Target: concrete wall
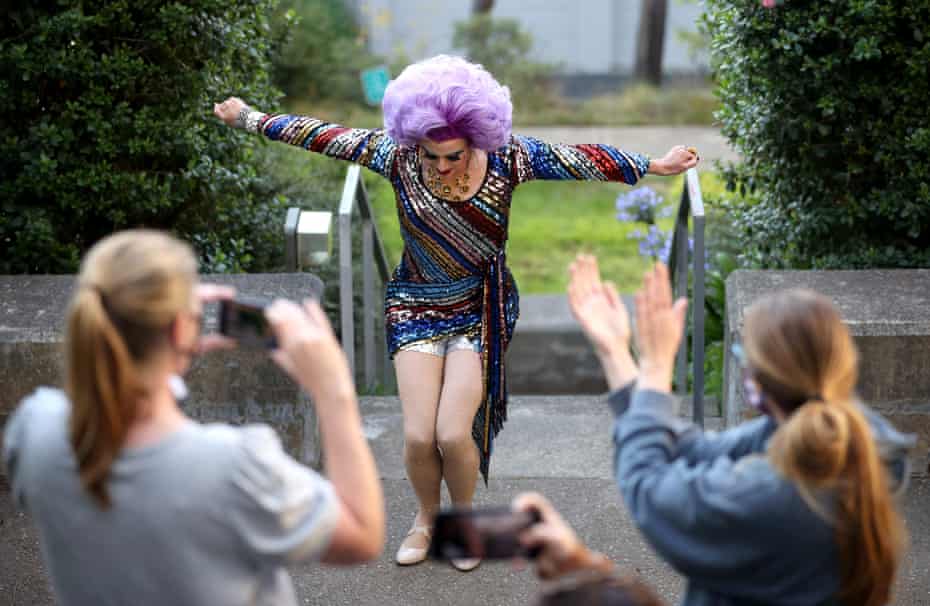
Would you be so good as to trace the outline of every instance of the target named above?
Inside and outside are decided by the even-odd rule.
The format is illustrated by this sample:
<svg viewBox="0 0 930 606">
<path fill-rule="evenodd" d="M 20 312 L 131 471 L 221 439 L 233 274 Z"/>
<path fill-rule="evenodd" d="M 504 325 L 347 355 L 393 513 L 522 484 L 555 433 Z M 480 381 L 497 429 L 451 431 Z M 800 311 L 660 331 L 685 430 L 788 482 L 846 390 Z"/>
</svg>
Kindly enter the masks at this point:
<svg viewBox="0 0 930 606">
<path fill-rule="evenodd" d="M 591 346 L 571 312 L 565 295 L 530 295 L 520 297 L 521 317 L 517 323 L 512 341 L 508 349 L 506 362 L 508 386 L 509 391 L 514 394 L 601 394 L 607 392 L 607 385 L 599 362 Z"/>
<path fill-rule="evenodd" d="M 641 0 L 498 0 L 493 11 L 495 17 L 516 19 L 534 38 L 534 55 L 538 60 L 561 65 L 560 72 L 569 75 L 628 75 L 632 73 Z M 471 2 L 460 0 L 345 0 L 354 10 L 369 40 L 370 50 L 384 56 L 393 56 L 400 50 L 413 60 L 455 51 L 451 46 L 454 23 L 470 17 Z M 667 18 L 663 70 L 670 74 L 690 74 L 707 72 L 707 59 L 695 60 L 679 37 L 679 31 L 697 32 L 696 20 L 702 12 L 699 3 L 669 0 Z"/>
<path fill-rule="evenodd" d="M 853 337 L 859 353 L 859 379 L 857 390 L 864 401 L 885 414 L 900 430 L 918 435 L 918 448 L 915 454 L 915 471 L 927 470 L 927 453 L 930 446 L 930 320 L 926 308 L 930 300 L 930 270 L 798 271 L 739 271 L 732 273 L 727 281 L 726 352 L 740 338 L 745 312 L 754 301 L 772 292 L 793 288 L 811 289 L 830 298 L 839 310 Z M 725 366 L 724 410 L 727 424 L 732 425 L 745 418 L 747 413 L 740 384 L 740 370 L 733 356 L 728 354 Z"/>
<path fill-rule="evenodd" d="M 262 422 L 269 424 L 277 431 L 289 453 L 311 466 L 319 464 L 320 446 L 314 409 L 309 399 L 269 358 L 266 351 L 237 349 L 201 357 L 196 360 L 187 378 L 190 396 L 183 405 L 185 412 L 194 418 L 206 422 L 219 421 L 237 424 Z M 62 347 L 65 310 L 72 291 L 74 279 L 70 276 L 0 276 L 0 424 L 0 429 L 20 400 L 41 385 L 62 386 Z M 323 286 L 319 278 L 309 274 L 203 275 L 203 281 L 233 285 L 240 294 L 270 298 L 280 297 L 298 299 L 321 295 Z M 205 311 L 206 330 L 216 329 L 216 306 L 210 304 Z"/>
</svg>

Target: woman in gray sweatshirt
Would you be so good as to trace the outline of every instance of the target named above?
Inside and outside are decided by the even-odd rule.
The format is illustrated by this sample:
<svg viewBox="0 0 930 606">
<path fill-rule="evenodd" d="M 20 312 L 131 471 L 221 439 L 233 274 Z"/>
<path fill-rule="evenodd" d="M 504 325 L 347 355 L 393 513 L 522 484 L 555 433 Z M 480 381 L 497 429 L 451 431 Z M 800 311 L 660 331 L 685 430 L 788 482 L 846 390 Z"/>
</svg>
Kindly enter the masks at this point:
<svg viewBox="0 0 930 606">
<path fill-rule="evenodd" d="M 278 341 L 271 357 L 311 396 L 319 419 L 328 479 L 288 457 L 271 427 L 200 424 L 185 416 L 176 399 L 178 377 L 190 367 L 192 356 L 216 345 L 229 345 L 219 335 L 200 335 L 203 302 L 233 297 L 228 288 L 198 284 L 196 258 L 189 246 L 164 233 L 130 229 L 97 242 L 85 258 L 69 306 L 65 349 L 66 390 L 40 388 L 20 405 L 4 431 L 3 460 L 10 477 L 13 497 L 34 521 L 57 602 L 63 606 L 221 606 L 297 605 L 297 597 L 285 566 L 306 559 L 343 564 L 373 560 L 382 550 L 384 538 L 383 498 L 373 458 L 363 434 L 355 392 L 347 361 L 319 305 L 275 301 L 264 313 Z"/>
<path fill-rule="evenodd" d="M 893 492 L 902 490 L 907 477 L 907 452 L 914 440 L 897 432 L 883 418 L 856 402 L 857 356 L 851 337 L 836 310 L 827 299 L 807 291 L 787 291 L 759 301 L 747 314 L 744 333 L 745 362 L 744 385 L 748 400 L 765 414 L 723 433 L 704 432 L 677 417 L 670 390 L 674 359 L 684 331 L 686 300 L 673 302 L 666 269 L 661 265 L 647 274 L 643 289 L 636 295 L 636 326 L 639 366 L 633 360 L 629 349 L 630 328 L 625 309 L 613 289 L 601 282 L 594 257 L 579 257 L 572 269 L 569 297 L 572 309 L 598 353 L 612 389 L 609 402 L 615 414 L 615 471 L 620 491 L 637 526 L 658 553 L 687 578 L 686 606 L 761 605 L 849 605 L 880 606 L 890 603 L 892 587 L 905 542 L 904 526 L 895 508 Z M 556 542 L 571 542 L 572 533 L 562 529 L 526 536 L 527 543 L 543 542 L 539 566 L 558 571 L 560 563 L 549 560 L 574 551 Z"/>
</svg>

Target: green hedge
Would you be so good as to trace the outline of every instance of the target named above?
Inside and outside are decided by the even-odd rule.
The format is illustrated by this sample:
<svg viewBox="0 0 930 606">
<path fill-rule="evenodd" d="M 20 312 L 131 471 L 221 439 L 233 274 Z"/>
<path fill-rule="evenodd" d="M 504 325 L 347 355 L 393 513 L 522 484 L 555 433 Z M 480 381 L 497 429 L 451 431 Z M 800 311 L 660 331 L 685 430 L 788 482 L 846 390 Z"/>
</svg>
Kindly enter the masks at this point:
<svg viewBox="0 0 930 606">
<path fill-rule="evenodd" d="M 753 202 L 733 205 L 734 217 L 743 236 L 743 262 L 754 266 L 809 268 L 930 266 L 930 126 L 927 107 L 930 96 L 930 0 L 789 0 L 770 10 L 756 0 L 706 0 L 704 24 L 710 34 L 712 60 L 723 108 L 717 115 L 724 133 L 743 156 L 743 163 L 726 172 L 731 186 Z"/>
<path fill-rule="evenodd" d="M 170 229 L 195 243 L 202 257 L 205 271 L 237 271 L 274 266 L 282 255 L 281 229 L 286 201 L 266 174 L 256 153 L 259 139 L 221 125 L 212 115 L 212 103 L 234 93 L 261 107 L 273 107 L 277 96 L 269 76 L 270 57 L 275 45 L 269 21 L 277 0 L 194 0 L 185 2 L 117 0 L 47 0 L 12 9 L 0 24 L 0 243 L 0 273 L 74 272 L 82 252 L 104 235 L 118 229 L 142 225 Z"/>
<path fill-rule="evenodd" d="M 283 26 L 289 23 L 293 26 L 281 51 L 273 60 L 274 81 L 282 88 L 288 98 L 312 100 L 316 102 L 325 101 L 364 105 L 360 76 L 362 70 L 383 63 L 382 59 L 368 52 L 363 35 L 344 0 L 282 0 L 279 10 L 283 18 L 278 21 Z"/>
</svg>

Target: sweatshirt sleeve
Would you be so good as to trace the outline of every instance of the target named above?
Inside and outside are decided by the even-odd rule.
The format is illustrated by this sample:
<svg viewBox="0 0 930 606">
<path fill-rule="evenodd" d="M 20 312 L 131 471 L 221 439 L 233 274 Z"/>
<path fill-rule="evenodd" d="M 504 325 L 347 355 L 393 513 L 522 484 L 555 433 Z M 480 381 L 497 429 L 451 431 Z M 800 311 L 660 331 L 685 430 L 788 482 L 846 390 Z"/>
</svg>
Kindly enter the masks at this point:
<svg viewBox="0 0 930 606">
<path fill-rule="evenodd" d="M 674 401 L 670 395 L 653 391 L 635 391 L 628 410 L 617 419 L 615 426 L 615 469 L 617 484 L 629 511 L 639 529 L 660 555 L 692 582 L 726 594 L 754 600 L 765 600 L 766 578 L 776 582 L 781 567 L 786 575 L 791 560 L 776 555 L 786 548 L 782 524 L 787 524 L 810 537 L 826 533 L 822 538 L 828 544 L 832 542 L 829 528 L 808 511 L 791 485 L 779 478 L 763 457 L 745 457 L 737 461 L 725 455 L 693 462 L 680 452 L 678 420 L 674 414 Z"/>
<path fill-rule="evenodd" d="M 327 549 L 339 518 L 341 509 L 335 491 L 328 480 L 293 459 L 285 453 L 276 434 L 268 426 L 253 426 L 243 428 L 232 477 L 233 505 L 228 512 L 228 518 L 251 556 L 259 562 L 272 565 L 281 565 L 302 560 L 318 559 Z"/>
<path fill-rule="evenodd" d="M 684 458 L 689 462 L 709 461 L 725 455 L 733 460 L 752 454 L 762 453 L 768 440 L 776 427 L 769 417 L 761 417 L 722 432 L 706 431 L 690 422 L 673 415 L 668 421 L 668 428 L 676 434 L 676 455 Z M 617 417 L 628 411 L 634 392 L 636 382 L 631 382 L 608 395 L 608 406 Z"/>
<path fill-rule="evenodd" d="M 724 456 L 734 460 L 750 455 L 763 453 L 769 439 L 777 426 L 768 416 L 762 416 L 721 432 L 705 431 L 691 423 L 678 437 L 678 453 L 690 462 L 709 461 Z"/>
<path fill-rule="evenodd" d="M 28 398 L 12 413 L 2 433 L 0 444 L 2 444 L 2 467 L 9 479 L 14 502 L 21 508 L 25 508 L 26 504 L 18 473 L 24 447 L 26 428 L 33 404 Z"/>
</svg>

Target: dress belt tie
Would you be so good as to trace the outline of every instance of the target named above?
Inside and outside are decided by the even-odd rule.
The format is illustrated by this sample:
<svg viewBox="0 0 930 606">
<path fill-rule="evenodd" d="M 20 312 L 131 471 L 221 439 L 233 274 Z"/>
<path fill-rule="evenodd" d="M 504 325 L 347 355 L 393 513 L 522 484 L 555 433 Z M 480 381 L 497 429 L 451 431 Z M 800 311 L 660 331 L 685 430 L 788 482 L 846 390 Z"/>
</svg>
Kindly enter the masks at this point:
<svg viewBox="0 0 930 606">
<path fill-rule="evenodd" d="M 482 352 L 483 372 L 485 384 L 485 399 L 475 416 L 472 433 L 480 452 L 480 470 L 487 486 L 490 458 L 493 447 L 493 441 L 506 419 L 507 390 L 504 363 L 504 356 L 508 343 L 507 337 L 506 308 L 505 254 L 502 249 L 489 261 L 484 274 L 481 334 L 483 347 Z"/>
</svg>

